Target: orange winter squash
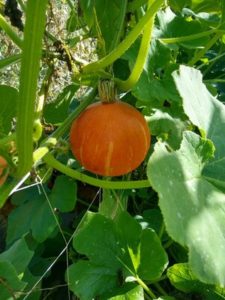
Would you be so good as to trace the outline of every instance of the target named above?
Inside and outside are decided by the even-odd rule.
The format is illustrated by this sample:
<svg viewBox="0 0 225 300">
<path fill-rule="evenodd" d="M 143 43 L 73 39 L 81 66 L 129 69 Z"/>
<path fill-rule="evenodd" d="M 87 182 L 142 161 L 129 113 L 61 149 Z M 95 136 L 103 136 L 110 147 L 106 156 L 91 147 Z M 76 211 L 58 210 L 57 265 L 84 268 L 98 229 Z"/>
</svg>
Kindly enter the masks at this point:
<svg viewBox="0 0 225 300">
<path fill-rule="evenodd" d="M 7 170 L 8 164 L 6 160 L 1 156 L 0 157 L 0 185 L 1 187 L 4 183 L 6 179 L 8 174 Z"/>
<path fill-rule="evenodd" d="M 150 132 L 147 124 L 142 114 L 129 104 L 119 101 L 105 103 L 100 101 L 87 107 L 73 123 L 71 128 L 70 135 L 71 150 L 76 158 L 85 169 L 97 174 L 105 176 L 117 176 L 125 174 L 137 168 L 145 158 L 150 145 Z"/>
</svg>

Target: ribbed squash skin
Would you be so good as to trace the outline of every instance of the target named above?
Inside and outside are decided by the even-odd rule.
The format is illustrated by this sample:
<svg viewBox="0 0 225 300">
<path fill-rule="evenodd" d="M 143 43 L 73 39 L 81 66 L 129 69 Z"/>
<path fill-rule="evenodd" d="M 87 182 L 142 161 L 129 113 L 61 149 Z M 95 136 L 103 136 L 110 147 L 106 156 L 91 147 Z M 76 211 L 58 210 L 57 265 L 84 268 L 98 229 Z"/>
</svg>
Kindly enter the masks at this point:
<svg viewBox="0 0 225 300">
<path fill-rule="evenodd" d="M 3 176 L 3 172 L 5 172 L 5 170 L 8 166 L 7 162 L 1 155 L 0 158 L 0 185 L 1 187 L 4 183 L 6 179 L 8 174 L 7 175 L 7 171 Z"/>
<path fill-rule="evenodd" d="M 80 115 L 73 123 L 71 127 L 70 136 L 71 149 L 73 154 L 80 163 L 85 169 L 97 174 L 105 176 L 117 176 L 126 174 L 138 167 L 144 159 L 150 146 L 150 132 L 147 124 L 142 114 L 129 104 L 118 101 L 111 103 L 106 103 L 98 102 L 89 106 Z"/>
</svg>

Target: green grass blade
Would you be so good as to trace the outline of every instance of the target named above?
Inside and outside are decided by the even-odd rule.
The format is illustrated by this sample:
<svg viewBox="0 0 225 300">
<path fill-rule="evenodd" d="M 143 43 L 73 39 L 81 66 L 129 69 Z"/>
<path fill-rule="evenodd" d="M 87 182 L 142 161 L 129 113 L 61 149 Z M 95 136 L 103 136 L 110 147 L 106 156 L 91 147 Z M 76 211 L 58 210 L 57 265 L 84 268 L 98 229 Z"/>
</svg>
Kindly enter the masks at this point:
<svg viewBox="0 0 225 300">
<path fill-rule="evenodd" d="M 14 30 L 12 26 L 8 23 L 4 17 L 0 14 L 0 28 L 2 28 L 12 41 L 20 48 L 22 48 L 23 41 L 20 38 Z"/>
<path fill-rule="evenodd" d="M 4 58 L 0 60 L 0 70 L 6 67 L 7 67 L 12 64 L 17 63 L 21 58 L 21 54 L 17 54 L 15 55 L 14 55 Z"/>
</svg>

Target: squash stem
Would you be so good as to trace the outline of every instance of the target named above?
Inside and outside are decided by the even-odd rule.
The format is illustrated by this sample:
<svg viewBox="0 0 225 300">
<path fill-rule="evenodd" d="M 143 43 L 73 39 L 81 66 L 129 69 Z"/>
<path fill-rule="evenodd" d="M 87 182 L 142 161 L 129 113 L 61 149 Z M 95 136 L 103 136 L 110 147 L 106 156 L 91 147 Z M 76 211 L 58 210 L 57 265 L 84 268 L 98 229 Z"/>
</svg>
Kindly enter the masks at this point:
<svg viewBox="0 0 225 300">
<path fill-rule="evenodd" d="M 84 66 L 83 71 L 85 73 L 89 73 L 98 71 L 110 65 L 116 60 L 123 55 L 139 36 L 145 26 L 149 21 L 155 14 L 161 6 L 164 1 L 165 0 L 159 0 L 154 2 L 143 17 L 132 30 L 122 42 L 111 52 L 103 58 L 96 62 L 88 64 L 89 65 Z"/>
<path fill-rule="evenodd" d="M 112 103 L 116 101 L 117 99 L 117 90 L 114 81 L 110 80 L 101 80 L 99 83 L 98 87 L 98 91 L 100 99 L 102 103 Z"/>
<path fill-rule="evenodd" d="M 147 24 L 145 25 L 140 47 L 138 55 L 135 64 L 131 73 L 127 80 L 123 81 L 124 80 L 118 80 L 117 83 L 118 87 L 122 90 L 127 91 L 133 88 L 138 81 L 142 73 L 147 57 L 152 35 L 152 32 L 154 27 L 155 13 L 149 20 Z M 148 8 L 150 8 L 150 4 L 153 0 L 149 0 L 148 3 Z"/>
</svg>

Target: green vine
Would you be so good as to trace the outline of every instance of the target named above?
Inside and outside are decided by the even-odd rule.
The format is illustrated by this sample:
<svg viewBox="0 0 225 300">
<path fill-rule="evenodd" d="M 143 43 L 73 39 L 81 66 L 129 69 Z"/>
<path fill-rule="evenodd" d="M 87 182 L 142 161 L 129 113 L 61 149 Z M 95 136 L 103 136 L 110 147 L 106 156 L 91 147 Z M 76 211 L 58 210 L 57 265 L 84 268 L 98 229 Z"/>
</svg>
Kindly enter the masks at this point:
<svg viewBox="0 0 225 300">
<path fill-rule="evenodd" d="M 150 19 L 146 25 L 145 25 L 140 47 L 138 55 L 135 64 L 131 73 L 127 80 L 124 81 L 120 80 L 117 81 L 117 84 L 120 89 L 126 91 L 131 89 L 136 84 L 140 77 L 144 67 L 148 53 L 152 35 L 152 31 L 154 26 L 155 13 Z M 148 7 L 150 10 L 150 3 L 153 1 L 149 0 L 148 3 Z"/>
<path fill-rule="evenodd" d="M 49 153 L 44 156 L 43 160 L 50 166 L 66 175 L 70 176 L 70 177 L 89 184 L 95 186 L 106 189 L 132 189 L 145 188 L 150 186 L 150 184 L 148 180 L 126 181 L 111 181 L 100 179 L 86 175 L 82 173 L 72 169 L 56 160 L 52 154 L 50 153 Z"/>
<path fill-rule="evenodd" d="M 195 56 L 189 61 L 188 65 L 191 66 L 192 66 L 202 58 L 205 54 L 218 40 L 223 34 L 222 32 L 217 32 L 213 38 L 209 40 L 209 41 L 205 46 L 204 48 L 197 52 Z"/>
<path fill-rule="evenodd" d="M 164 1 L 165 0 L 158 0 L 153 3 L 147 11 L 146 13 L 136 25 L 122 42 L 111 52 L 103 58 L 96 62 L 92 63 L 89 64 L 83 67 L 83 72 L 86 73 L 99 71 L 99 70 L 104 68 L 110 65 L 116 60 L 124 54 L 127 49 L 131 46 L 140 34 L 145 26 L 158 10 Z"/>
<path fill-rule="evenodd" d="M 187 41 L 191 41 L 197 39 L 207 36 L 208 36 L 215 33 L 220 33 L 218 32 L 224 33 L 225 31 L 225 30 L 216 29 L 212 29 L 212 30 L 207 31 L 185 36 L 176 37 L 172 38 L 159 38 L 159 42 L 160 41 L 166 44 L 170 44 L 179 43 Z"/>
<path fill-rule="evenodd" d="M 18 157 L 19 161 L 18 165 L 17 176 L 22 177 L 30 170 L 33 163 L 33 159 L 32 155 L 33 151 L 33 138 L 32 140 L 33 132 L 34 112 L 36 96 L 37 83 L 39 72 L 41 53 L 42 39 L 45 27 L 45 14 L 48 0 L 44 0 L 40 3 L 37 1 L 28 0 L 27 5 L 27 10 L 25 27 L 24 32 L 24 40 L 22 56 L 20 81 L 19 96 L 19 104 L 17 114 L 17 125 L 16 129 Z"/>
</svg>

